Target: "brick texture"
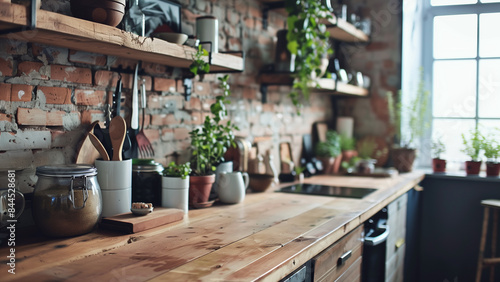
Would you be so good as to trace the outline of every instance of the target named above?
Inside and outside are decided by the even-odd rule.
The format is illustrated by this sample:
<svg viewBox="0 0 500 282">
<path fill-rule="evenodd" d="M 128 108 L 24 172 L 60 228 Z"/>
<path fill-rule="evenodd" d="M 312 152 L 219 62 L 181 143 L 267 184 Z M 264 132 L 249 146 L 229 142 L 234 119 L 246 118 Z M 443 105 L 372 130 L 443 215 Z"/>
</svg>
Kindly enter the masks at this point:
<svg viewBox="0 0 500 282">
<path fill-rule="evenodd" d="M 11 92 L 12 84 L 8 84 L 0 83 L 0 100 L 6 101 L 10 101 L 11 97 Z"/>
<path fill-rule="evenodd" d="M 71 89 L 67 88 L 59 87 L 49 87 L 42 86 L 38 87 L 38 94 L 41 94 L 42 92 L 45 97 L 47 105 L 48 104 L 71 104 Z"/>
<path fill-rule="evenodd" d="M 11 96 L 10 100 L 14 102 L 26 102 L 31 101 L 32 97 L 33 86 L 29 85 L 13 84 L 11 90 Z"/>
<path fill-rule="evenodd" d="M 51 79 L 77 83 L 86 84 L 92 84 L 92 73 L 90 69 L 83 68 L 71 66 L 57 65 L 51 65 Z"/>
<path fill-rule="evenodd" d="M 76 104 L 79 105 L 93 106 L 97 106 L 101 105 L 105 103 L 106 93 L 105 91 L 99 90 L 91 90 L 79 89 L 75 89 Z"/>
</svg>

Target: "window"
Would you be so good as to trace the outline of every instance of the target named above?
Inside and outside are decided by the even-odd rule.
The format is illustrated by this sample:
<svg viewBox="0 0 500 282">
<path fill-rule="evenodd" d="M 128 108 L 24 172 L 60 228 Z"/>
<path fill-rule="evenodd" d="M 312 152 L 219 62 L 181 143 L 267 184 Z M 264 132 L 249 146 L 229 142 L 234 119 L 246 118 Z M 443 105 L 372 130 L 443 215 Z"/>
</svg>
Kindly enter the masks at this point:
<svg viewBox="0 0 500 282">
<path fill-rule="evenodd" d="M 461 136 L 478 126 L 483 134 L 493 133 L 495 128 L 500 129 L 500 34 L 497 29 L 500 24 L 500 0 L 422 0 L 428 2 L 424 5 L 423 16 L 422 56 L 424 73 L 427 87 L 432 93 L 432 110 L 431 135 L 433 140 L 440 138 L 446 145 L 446 153 L 441 157 L 448 160 L 451 168 L 459 168 L 468 158 L 461 150 L 463 146 Z M 430 164 L 430 159 L 420 162 Z"/>
</svg>

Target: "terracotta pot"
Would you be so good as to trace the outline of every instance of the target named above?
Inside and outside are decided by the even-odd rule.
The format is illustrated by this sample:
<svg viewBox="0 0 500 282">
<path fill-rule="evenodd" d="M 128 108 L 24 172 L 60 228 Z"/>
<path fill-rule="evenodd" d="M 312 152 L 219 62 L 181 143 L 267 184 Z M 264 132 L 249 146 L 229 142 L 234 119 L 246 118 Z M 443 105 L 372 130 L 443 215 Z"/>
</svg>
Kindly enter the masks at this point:
<svg viewBox="0 0 500 282">
<path fill-rule="evenodd" d="M 416 149 L 404 148 L 395 148 L 397 149 L 392 149 L 392 158 L 394 167 L 400 172 L 408 172 L 412 171 L 413 167 L 413 165 L 416 155 Z"/>
<path fill-rule="evenodd" d="M 358 152 L 355 150 L 347 150 L 342 152 L 342 161 L 344 161 L 348 162 L 354 157 L 358 156 Z"/>
<path fill-rule="evenodd" d="M 486 175 L 490 177 L 498 177 L 500 174 L 500 163 L 492 162 L 486 162 Z"/>
<path fill-rule="evenodd" d="M 432 164 L 433 172 L 445 172 L 446 170 L 446 160 L 434 158 L 433 160 L 432 158 Z"/>
<path fill-rule="evenodd" d="M 336 157 L 317 157 L 318 160 L 320 160 L 323 166 L 323 173 L 326 174 L 335 174 L 339 172 L 340 165 L 342 161 L 342 155 L 340 155 Z"/>
<path fill-rule="evenodd" d="M 212 185 L 215 181 L 215 174 L 204 176 L 190 176 L 189 183 L 189 201 L 190 207 L 200 203 L 206 203 L 208 202 Z"/>
<path fill-rule="evenodd" d="M 480 171 L 480 166 L 481 168 L 482 161 L 467 161 L 465 162 L 466 166 L 466 174 L 469 175 L 478 175 Z"/>
</svg>

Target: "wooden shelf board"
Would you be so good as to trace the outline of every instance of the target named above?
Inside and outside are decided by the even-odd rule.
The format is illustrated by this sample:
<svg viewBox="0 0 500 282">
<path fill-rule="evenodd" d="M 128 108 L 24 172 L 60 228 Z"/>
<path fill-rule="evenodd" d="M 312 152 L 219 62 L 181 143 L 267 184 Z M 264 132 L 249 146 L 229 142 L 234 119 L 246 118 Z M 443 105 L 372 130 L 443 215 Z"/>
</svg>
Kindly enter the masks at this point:
<svg viewBox="0 0 500 282">
<path fill-rule="evenodd" d="M 354 43 L 355 42 L 365 43 L 369 42 L 369 37 L 363 32 L 350 23 L 342 19 L 338 18 L 334 15 L 334 19 L 330 20 L 326 23 L 328 27 L 326 28 L 330 33 L 330 37 L 334 39 L 341 40 L 341 41 Z"/>
<path fill-rule="evenodd" d="M 43 10 L 38 10 L 36 27 L 35 31 L 25 31 L 3 35 L 2 37 L 18 40 L 45 44 L 78 50 L 156 63 L 182 68 L 188 68 L 192 61 L 192 56 L 197 50 L 188 46 L 175 44 L 156 38 L 138 36 L 113 27 L 64 15 Z M 0 30 L 5 30 L 10 28 L 26 26 L 28 22 L 27 18 L 29 14 L 26 7 L 20 5 L 5 3 L 0 3 Z M 211 71 L 243 71 L 243 58 L 234 55 L 218 53 L 213 53 Z"/>
<path fill-rule="evenodd" d="M 345 83 L 339 82 L 337 82 L 337 87 L 335 91 L 341 94 L 344 94 L 352 96 L 368 96 L 369 92 L 368 89 L 361 87 Z"/>
<path fill-rule="evenodd" d="M 328 78 L 322 78 L 317 80 L 319 87 L 311 86 L 313 92 L 331 92 L 332 95 L 360 96 L 367 96 L 369 93 L 368 89 L 353 85 L 340 82 L 335 83 L 335 80 Z M 261 84 L 272 85 L 292 85 L 293 79 L 290 75 L 290 73 L 263 73 L 259 76 L 259 80 Z"/>
</svg>

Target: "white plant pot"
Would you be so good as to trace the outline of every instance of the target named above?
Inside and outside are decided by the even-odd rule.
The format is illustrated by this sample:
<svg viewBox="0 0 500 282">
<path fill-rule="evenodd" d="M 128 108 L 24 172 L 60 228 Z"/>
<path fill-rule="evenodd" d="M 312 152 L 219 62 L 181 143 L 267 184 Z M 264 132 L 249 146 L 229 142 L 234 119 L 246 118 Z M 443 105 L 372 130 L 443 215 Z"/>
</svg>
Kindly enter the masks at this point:
<svg viewBox="0 0 500 282">
<path fill-rule="evenodd" d="M 184 179 L 177 177 L 168 177 L 162 176 L 162 207 L 180 209 L 184 211 L 184 213 L 188 213 L 189 187 L 189 175 Z"/>
</svg>

